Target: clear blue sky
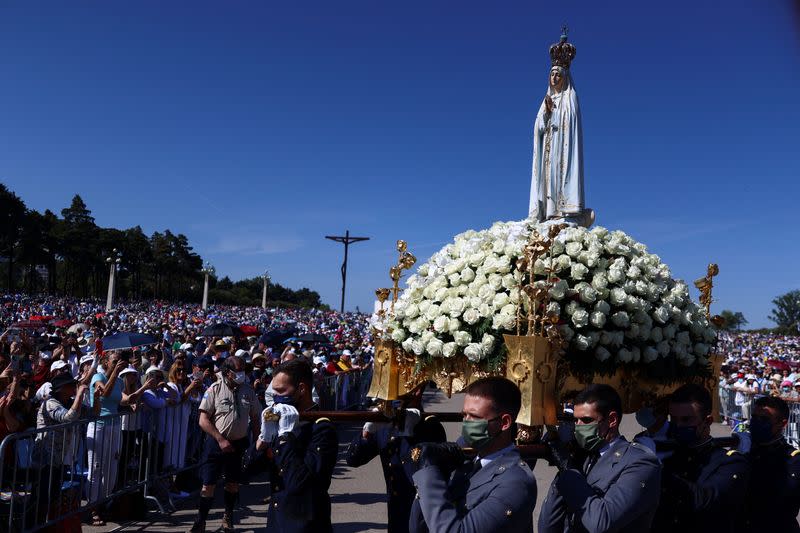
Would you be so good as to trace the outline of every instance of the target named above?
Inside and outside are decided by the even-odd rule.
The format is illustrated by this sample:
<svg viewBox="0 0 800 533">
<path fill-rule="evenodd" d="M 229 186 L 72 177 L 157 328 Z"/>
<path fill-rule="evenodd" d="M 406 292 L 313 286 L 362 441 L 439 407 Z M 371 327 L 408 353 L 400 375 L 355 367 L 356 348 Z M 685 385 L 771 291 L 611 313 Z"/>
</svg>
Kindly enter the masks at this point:
<svg viewBox="0 0 800 533">
<path fill-rule="evenodd" d="M 185 232 L 199 253 L 234 280 L 270 270 L 275 280 L 290 287 L 310 286 L 338 307 L 342 247 L 322 237 L 347 230 L 373 239 L 352 247 L 347 307 L 371 308 L 374 288 L 387 285 L 394 240 L 404 238 L 422 261 L 462 230 L 487 228 L 493 221 L 525 217 L 529 196 L 532 123 L 547 84 L 548 50 L 566 20 L 578 52 L 572 70 L 583 109 L 587 205 L 597 210 L 599 224 L 631 233 L 672 266 L 674 275 L 690 281 L 704 274 L 708 261 L 719 262 L 715 309 L 741 310 L 753 326 L 766 326 L 772 297 L 800 286 L 798 223 L 800 188 L 800 3 L 787 0 L 710 2 L 536 2 L 382 2 L 370 1 L 241 2 L 34 2 L 5 0 L 0 7 L 0 178 L 33 208 L 59 210 L 80 192 L 100 225 Z"/>
</svg>

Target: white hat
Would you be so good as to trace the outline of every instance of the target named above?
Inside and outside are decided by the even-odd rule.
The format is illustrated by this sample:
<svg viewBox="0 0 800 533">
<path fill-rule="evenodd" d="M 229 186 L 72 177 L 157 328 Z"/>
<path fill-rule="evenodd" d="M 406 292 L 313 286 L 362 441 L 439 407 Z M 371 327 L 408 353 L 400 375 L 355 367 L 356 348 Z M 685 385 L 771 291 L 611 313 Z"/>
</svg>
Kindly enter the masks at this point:
<svg viewBox="0 0 800 533">
<path fill-rule="evenodd" d="M 125 376 L 125 375 L 133 373 L 134 374 L 138 374 L 138 372 L 135 368 L 131 367 L 128 367 L 123 370 L 119 373 L 119 377 Z"/>
<path fill-rule="evenodd" d="M 239 349 L 235 352 L 235 356 L 242 358 L 246 358 L 248 354 L 247 350 Z"/>
<path fill-rule="evenodd" d="M 194 349 L 192 344 L 187 342 L 188 343 L 183 343 L 180 347 L 180 349 L 185 351 Z"/>
<path fill-rule="evenodd" d="M 159 368 L 156 366 L 151 366 L 146 370 L 145 374 L 146 376 L 152 373 L 157 372 L 163 373 L 163 371 Z"/>
<path fill-rule="evenodd" d="M 252 360 L 253 363 L 254 361 L 255 363 L 256 359 L 265 359 L 266 361 L 266 357 L 263 353 L 257 352 L 253 355 Z"/>
<path fill-rule="evenodd" d="M 85 355 L 81 357 L 79 361 L 79 365 L 82 365 L 87 362 L 91 362 L 95 359 L 93 355 Z"/>
<path fill-rule="evenodd" d="M 346 350 L 343 350 L 341 355 L 344 356 L 352 356 L 352 352 L 348 349 L 344 349 Z"/>
<path fill-rule="evenodd" d="M 56 360 L 51 366 L 50 368 L 51 372 L 54 371 L 58 370 L 67 366 L 66 362 L 62 360 Z"/>
<path fill-rule="evenodd" d="M 322 357 L 320 356 L 314 356 L 313 359 L 314 366 L 320 364 L 324 362 Z"/>
</svg>

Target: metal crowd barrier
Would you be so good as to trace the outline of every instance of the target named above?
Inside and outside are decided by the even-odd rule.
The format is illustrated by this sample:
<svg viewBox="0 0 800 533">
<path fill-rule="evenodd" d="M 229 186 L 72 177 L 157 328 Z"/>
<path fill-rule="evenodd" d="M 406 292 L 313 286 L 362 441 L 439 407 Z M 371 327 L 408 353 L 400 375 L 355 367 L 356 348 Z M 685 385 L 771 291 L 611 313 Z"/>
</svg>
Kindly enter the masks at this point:
<svg viewBox="0 0 800 533">
<path fill-rule="evenodd" d="M 199 415 L 196 402 L 187 401 L 180 404 L 156 409 L 142 408 L 136 411 L 48 426 L 10 434 L 0 444 L 0 531 L 26 533 L 57 525 L 58 530 L 72 531 L 71 524 L 79 524 L 83 512 L 98 508 L 125 495 L 136 493 L 157 505 L 161 511 L 172 505 L 168 486 L 171 476 L 199 467 L 203 434 L 198 425 Z"/>
<path fill-rule="evenodd" d="M 316 384 L 319 397 L 320 410 L 359 410 L 365 408 L 367 403 L 366 397 L 372 377 L 372 368 L 370 368 L 325 377 Z"/>
<path fill-rule="evenodd" d="M 748 423 L 752 412 L 755 400 L 765 394 L 749 393 L 737 390 L 731 387 L 720 387 L 719 391 L 720 399 L 720 416 L 724 422 L 728 424 L 733 431 L 747 431 L 749 427 Z M 789 419 L 783 434 L 786 440 L 795 447 L 800 447 L 800 401 L 784 398 L 789 407 Z"/>
</svg>

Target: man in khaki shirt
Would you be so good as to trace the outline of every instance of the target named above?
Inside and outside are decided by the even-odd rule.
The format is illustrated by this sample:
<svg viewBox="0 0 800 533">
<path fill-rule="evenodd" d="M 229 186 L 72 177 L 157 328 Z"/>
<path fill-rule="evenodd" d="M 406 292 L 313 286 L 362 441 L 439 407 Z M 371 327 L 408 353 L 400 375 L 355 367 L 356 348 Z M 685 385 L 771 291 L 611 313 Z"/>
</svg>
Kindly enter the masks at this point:
<svg viewBox="0 0 800 533">
<path fill-rule="evenodd" d="M 231 356 L 226 358 L 220 370 L 220 378 L 208 388 L 199 406 L 200 414 L 199 425 L 207 435 L 205 442 L 201 470 L 202 487 L 199 505 L 199 515 L 190 532 L 195 533 L 204 533 L 206 519 L 213 503 L 215 486 L 221 475 L 225 478 L 224 493 L 225 512 L 223 518 L 222 529 L 223 533 L 233 533 L 233 512 L 239 487 L 242 459 L 249 444 L 249 434 L 256 438 L 260 428 L 260 404 L 253 389 L 249 385 L 244 369 L 244 363 L 239 357 Z"/>
</svg>

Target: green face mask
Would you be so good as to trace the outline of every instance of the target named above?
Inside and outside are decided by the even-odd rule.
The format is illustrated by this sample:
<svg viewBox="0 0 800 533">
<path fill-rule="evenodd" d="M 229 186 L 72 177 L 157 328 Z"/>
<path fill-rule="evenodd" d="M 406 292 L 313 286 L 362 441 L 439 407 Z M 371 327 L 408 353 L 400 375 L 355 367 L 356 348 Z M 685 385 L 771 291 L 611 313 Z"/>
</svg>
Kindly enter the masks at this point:
<svg viewBox="0 0 800 533">
<path fill-rule="evenodd" d="M 605 440 L 599 434 L 599 423 L 591 423 L 589 424 L 579 424 L 575 425 L 575 438 L 579 447 L 589 452 L 594 452 L 600 449 L 605 444 Z"/>
<path fill-rule="evenodd" d="M 489 420 L 464 420 L 462 424 L 462 436 L 467 446 L 477 449 L 480 449 L 487 445 L 494 437 L 489 435 L 488 430 L 488 426 L 489 422 L 499 419 L 501 417 L 497 417 Z"/>
</svg>

